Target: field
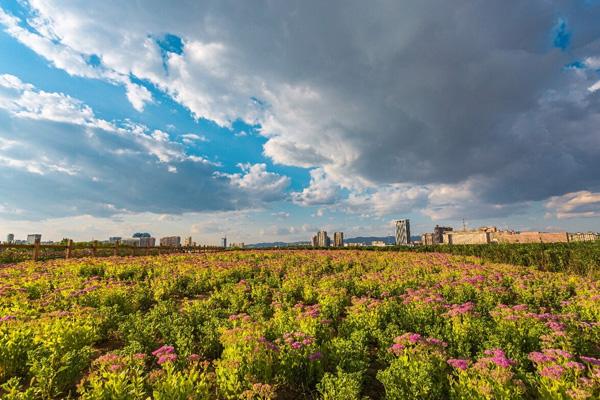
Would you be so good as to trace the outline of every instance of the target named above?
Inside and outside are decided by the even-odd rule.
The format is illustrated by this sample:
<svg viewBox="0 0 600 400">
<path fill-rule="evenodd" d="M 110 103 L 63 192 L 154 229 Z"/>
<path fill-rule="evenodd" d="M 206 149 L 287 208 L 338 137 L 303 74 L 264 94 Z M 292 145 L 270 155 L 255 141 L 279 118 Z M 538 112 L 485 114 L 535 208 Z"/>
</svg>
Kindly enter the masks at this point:
<svg viewBox="0 0 600 400">
<path fill-rule="evenodd" d="M 105 399 L 337 399 L 572 399 L 600 398 L 600 283 L 588 277 L 485 262 L 477 258 L 436 253 L 348 251 L 246 251 L 193 255 L 179 255 L 125 258 L 91 258 L 21 263 L 0 267 L 0 398 L 5 399 L 45 399 L 62 398 Z"/>
</svg>

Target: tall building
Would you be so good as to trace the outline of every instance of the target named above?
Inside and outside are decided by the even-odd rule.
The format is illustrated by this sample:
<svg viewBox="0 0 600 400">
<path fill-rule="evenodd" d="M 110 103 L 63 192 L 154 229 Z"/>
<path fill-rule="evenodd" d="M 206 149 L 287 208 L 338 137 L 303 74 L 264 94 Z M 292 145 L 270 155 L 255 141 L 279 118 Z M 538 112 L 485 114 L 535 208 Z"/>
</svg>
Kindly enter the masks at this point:
<svg viewBox="0 0 600 400">
<path fill-rule="evenodd" d="M 6 240 L 8 244 L 12 244 L 14 241 L 14 234 L 10 233 L 9 233 Z"/>
<path fill-rule="evenodd" d="M 180 247 L 181 245 L 181 238 L 178 236 L 168 236 L 170 237 L 166 237 L 160 238 L 160 246 L 171 247 Z"/>
<path fill-rule="evenodd" d="M 227 239 L 228 238 L 224 237 L 222 238 L 221 239 L 221 247 L 226 248 L 227 246 Z"/>
<path fill-rule="evenodd" d="M 319 231 L 317 234 L 317 243 L 318 247 L 329 247 L 331 243 L 331 241 L 329 237 L 328 236 L 326 231 Z"/>
<path fill-rule="evenodd" d="M 410 229 L 410 223 L 409 219 L 402 219 L 395 222 L 396 229 L 395 236 L 396 241 L 396 245 L 405 245 L 409 244 L 411 240 Z"/>
<path fill-rule="evenodd" d="M 318 235 L 314 235 L 312 238 L 312 246 L 314 247 L 318 247 Z"/>
<path fill-rule="evenodd" d="M 334 232 L 334 247 L 343 247 L 344 245 L 344 237 L 343 232 Z"/>
<path fill-rule="evenodd" d="M 186 237 L 186 238 L 184 242 L 184 246 L 189 247 L 191 247 L 193 244 L 192 238 L 193 237 L 190 236 Z"/>
<path fill-rule="evenodd" d="M 441 244 L 445 241 L 443 241 L 444 237 L 444 233 L 453 231 L 453 227 L 445 227 L 437 225 L 436 225 L 433 231 L 432 243 L 430 244 Z"/>
<path fill-rule="evenodd" d="M 29 244 L 33 244 L 37 241 L 36 240 L 41 242 L 41 234 L 29 234 L 27 237 L 27 243 Z"/>
<path fill-rule="evenodd" d="M 156 239 L 153 237 L 139 237 L 139 246 L 142 247 L 154 247 L 156 244 Z"/>
</svg>

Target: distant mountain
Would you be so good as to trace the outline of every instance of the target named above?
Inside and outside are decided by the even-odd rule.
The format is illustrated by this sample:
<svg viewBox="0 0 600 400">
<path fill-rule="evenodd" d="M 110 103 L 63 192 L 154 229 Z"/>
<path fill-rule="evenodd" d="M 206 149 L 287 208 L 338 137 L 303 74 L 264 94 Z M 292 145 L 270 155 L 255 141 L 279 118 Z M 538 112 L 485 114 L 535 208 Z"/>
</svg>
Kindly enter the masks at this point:
<svg viewBox="0 0 600 400">
<path fill-rule="evenodd" d="M 393 236 L 375 237 L 377 236 L 366 236 L 368 237 L 363 237 L 345 238 L 344 241 L 346 243 L 359 243 L 366 244 L 370 245 L 372 241 L 382 241 L 387 244 L 394 244 L 395 242 L 395 237 Z"/>
<path fill-rule="evenodd" d="M 252 248 L 262 248 L 279 247 L 300 246 L 304 245 L 308 245 L 311 243 L 309 242 L 306 241 L 302 242 L 264 242 L 246 245 L 245 247 Z"/>
</svg>

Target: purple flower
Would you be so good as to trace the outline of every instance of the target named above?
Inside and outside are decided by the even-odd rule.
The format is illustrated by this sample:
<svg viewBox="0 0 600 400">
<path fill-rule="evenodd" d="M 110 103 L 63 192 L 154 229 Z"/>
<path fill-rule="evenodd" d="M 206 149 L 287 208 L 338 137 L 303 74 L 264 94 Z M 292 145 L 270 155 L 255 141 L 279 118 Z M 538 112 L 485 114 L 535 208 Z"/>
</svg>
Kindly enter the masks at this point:
<svg viewBox="0 0 600 400">
<path fill-rule="evenodd" d="M 599 359 L 592 357 L 584 356 L 580 356 L 580 359 L 583 361 L 592 365 L 600 366 L 600 359 Z"/>
<path fill-rule="evenodd" d="M 465 370 L 468 368 L 469 364 L 469 360 L 463 359 L 451 359 L 447 360 L 447 362 L 450 366 L 456 369 Z"/>
<path fill-rule="evenodd" d="M 420 334 L 416 333 L 413 333 L 408 336 L 408 340 L 412 343 L 416 343 L 420 341 L 422 337 Z"/>
<path fill-rule="evenodd" d="M 0 322 L 2 322 L 16 319 L 16 317 L 12 315 L 6 315 L 8 316 L 0 317 Z"/>
<path fill-rule="evenodd" d="M 389 351 L 397 355 L 405 348 L 405 346 L 399 343 L 394 343 L 389 349 Z"/>
<path fill-rule="evenodd" d="M 426 340 L 429 344 L 442 347 L 447 347 L 448 344 L 445 342 L 439 339 L 435 338 L 429 338 Z"/>
<path fill-rule="evenodd" d="M 321 358 L 322 356 L 321 352 L 317 351 L 318 352 L 313 353 L 308 356 L 309 361 L 313 362 Z"/>
<path fill-rule="evenodd" d="M 565 365 L 567 368 L 574 369 L 581 371 L 585 369 L 584 365 L 578 362 L 574 361 L 570 361 L 565 364 Z"/>
</svg>

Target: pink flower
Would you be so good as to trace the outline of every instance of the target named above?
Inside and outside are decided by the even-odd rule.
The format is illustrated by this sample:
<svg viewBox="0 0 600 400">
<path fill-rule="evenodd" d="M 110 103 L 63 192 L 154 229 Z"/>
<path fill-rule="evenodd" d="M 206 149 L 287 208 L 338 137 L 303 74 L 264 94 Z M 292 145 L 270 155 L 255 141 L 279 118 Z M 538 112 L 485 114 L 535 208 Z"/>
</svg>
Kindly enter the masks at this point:
<svg viewBox="0 0 600 400">
<path fill-rule="evenodd" d="M 540 371 L 540 375 L 551 379 L 560 379 L 562 376 L 564 372 L 564 368 L 561 366 L 557 365 L 553 365 L 551 366 L 545 367 Z"/>
<path fill-rule="evenodd" d="M 146 355 L 143 353 L 137 353 L 133 355 L 133 358 L 137 359 L 142 360 L 146 358 Z"/>
<path fill-rule="evenodd" d="M 429 338 L 426 340 L 429 344 L 442 347 L 447 347 L 448 345 L 447 343 L 439 339 L 435 338 Z"/>
<path fill-rule="evenodd" d="M 302 343 L 297 341 L 296 341 L 291 344 L 291 346 L 292 348 L 297 350 L 298 349 L 302 348 Z"/>
<path fill-rule="evenodd" d="M 309 361 L 313 362 L 321 358 L 322 356 L 321 352 L 316 351 L 318 352 L 313 353 L 308 356 Z"/>
<path fill-rule="evenodd" d="M 177 355 L 172 353 L 167 353 L 169 354 L 164 354 L 159 356 L 157 363 L 160 365 L 162 365 L 168 362 L 173 362 L 177 359 Z"/>
<path fill-rule="evenodd" d="M 174 353 L 174 346 L 164 345 L 163 346 L 159 348 L 152 352 L 152 355 L 159 357 L 162 355 L 164 355 Z"/>
<path fill-rule="evenodd" d="M 451 359 L 447 360 L 447 362 L 450 366 L 456 369 L 465 370 L 468 368 L 469 364 L 469 360 L 463 359 Z"/>
<path fill-rule="evenodd" d="M 405 347 L 405 346 L 399 343 L 394 343 L 388 350 L 396 355 L 398 355 Z"/>
<path fill-rule="evenodd" d="M 581 371 L 585 369 L 584 365 L 578 362 L 574 361 L 570 361 L 565 364 L 565 365 L 567 368 L 574 369 Z"/>
<path fill-rule="evenodd" d="M 528 354 L 528 359 L 537 364 L 541 364 L 555 361 L 556 359 L 555 357 L 539 352 L 532 352 Z"/>
<path fill-rule="evenodd" d="M 200 360 L 201 357 L 197 354 L 192 354 L 188 356 L 188 361 L 193 362 Z"/>
</svg>

